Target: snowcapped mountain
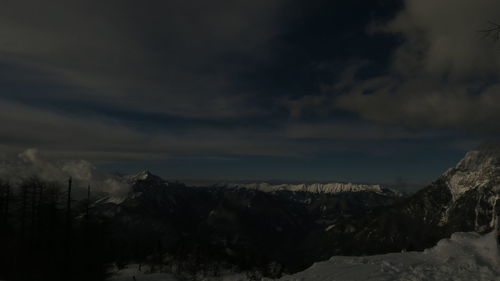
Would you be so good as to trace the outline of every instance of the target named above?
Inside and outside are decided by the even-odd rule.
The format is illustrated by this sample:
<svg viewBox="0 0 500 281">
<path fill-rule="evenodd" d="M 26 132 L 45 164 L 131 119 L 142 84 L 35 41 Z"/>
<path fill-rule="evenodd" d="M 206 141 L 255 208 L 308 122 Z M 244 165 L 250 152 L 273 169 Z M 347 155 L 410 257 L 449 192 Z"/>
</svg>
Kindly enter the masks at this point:
<svg viewBox="0 0 500 281">
<path fill-rule="evenodd" d="M 443 176 L 452 195 L 452 200 L 455 201 L 459 199 L 462 195 L 471 190 L 488 189 L 496 193 L 500 193 L 500 144 L 487 144 L 479 147 L 475 150 L 468 152 L 465 156 L 455 167 L 448 170 Z"/>
<path fill-rule="evenodd" d="M 144 170 L 146 171 L 142 171 L 136 174 L 131 174 L 123 176 L 124 179 L 131 184 L 134 184 L 139 181 L 152 181 L 150 180 L 157 181 L 158 183 L 162 183 L 165 182 L 166 184 L 166 181 L 155 175 L 153 175 L 150 171 Z"/>
<path fill-rule="evenodd" d="M 252 191 L 256 191 L 275 194 L 289 193 L 291 197 L 299 193 L 311 193 L 311 196 L 316 195 L 331 195 L 344 194 L 367 193 L 389 198 L 396 198 L 404 196 L 400 191 L 377 184 L 335 183 L 337 182 L 327 183 L 283 183 L 275 184 L 264 182 L 249 183 L 231 182 L 223 182 L 200 187 L 195 185 L 188 185 L 178 182 L 170 182 L 159 177 L 148 171 L 142 171 L 138 173 L 120 176 L 114 178 L 113 180 L 127 186 L 123 189 L 119 198 L 108 199 L 108 201 L 117 203 L 126 199 L 125 197 L 136 196 L 143 191 L 154 192 L 155 189 L 167 187 L 170 185 L 181 185 L 186 187 L 186 189 L 193 188 L 201 188 L 209 190 L 220 189 L 240 190 L 241 192 Z"/>
<path fill-rule="evenodd" d="M 309 185 L 248 185 L 244 187 L 237 185 L 217 185 L 201 187 L 189 186 L 182 183 L 164 180 L 146 171 L 137 174 L 118 177 L 116 181 L 127 185 L 118 201 L 107 199 L 97 202 L 92 210 L 93 215 L 109 223 L 116 243 L 125 249 L 136 249 L 138 243 L 144 253 L 153 251 L 158 243 L 171 255 L 180 260 L 185 258 L 186 253 L 199 255 L 210 261 L 224 261 L 243 267 L 267 266 L 267 263 L 277 263 L 285 272 L 295 272 L 310 265 L 300 258 L 302 249 L 300 245 L 311 229 L 324 228 L 327 223 L 338 217 L 347 216 L 366 211 L 374 206 L 388 205 L 401 199 L 400 194 L 379 186 L 345 184 Z M 267 249 L 265 255 L 258 249 Z M 146 259 L 145 255 L 137 258 L 137 260 Z"/>
<path fill-rule="evenodd" d="M 155 192 L 155 189 L 166 187 L 172 184 L 180 184 L 176 182 L 169 182 L 155 175 L 148 171 L 142 171 L 136 174 L 120 175 L 116 175 L 104 180 L 108 187 L 109 193 L 98 200 L 97 204 L 109 203 L 116 204 L 120 204 L 126 200 L 140 195 L 144 189 L 147 189 L 149 193 Z"/>
<path fill-rule="evenodd" d="M 494 225 L 495 214 L 498 214 L 499 210 L 497 203 L 500 199 L 500 143 L 493 143 L 483 145 L 474 150 L 467 153 L 464 158 L 454 167 L 445 172 L 437 181 L 441 187 L 443 193 L 448 192 L 451 196 L 447 201 L 443 209 L 439 214 L 441 218 L 440 225 L 455 225 L 455 228 L 460 228 L 464 230 L 472 230 L 482 232 L 490 230 Z M 468 220 L 465 222 L 459 222 L 462 220 Z"/>
<path fill-rule="evenodd" d="M 337 256 L 385 254 L 390 252 L 419 251 L 432 247 L 441 239 L 450 237 L 451 233 L 475 231 L 484 233 L 492 230 L 495 222 L 494 217 L 500 213 L 499 195 L 500 177 L 500 144 L 483 145 L 470 152 L 454 167 L 448 170 L 431 184 L 410 197 L 405 198 L 397 191 L 378 185 L 364 185 L 333 183 L 317 184 L 226 183 L 202 187 L 188 186 L 178 182 L 168 182 L 148 172 L 122 177 L 121 181 L 128 184 L 127 192 L 122 201 L 104 201 L 93 209 L 94 214 L 110 222 L 115 243 L 121 248 L 130 251 L 134 261 L 147 260 L 149 254 L 159 247 L 172 259 L 182 264 L 192 264 L 188 257 L 196 257 L 197 267 L 212 267 L 214 262 L 238 267 L 242 271 L 258 267 L 264 275 L 277 277 L 284 273 L 292 273 L 304 269 L 315 262 Z M 425 260 L 429 255 L 409 254 L 411 264 Z M 400 270 L 397 266 L 387 265 L 388 270 Z M 358 263 L 360 259 L 353 259 L 348 262 Z M 421 268 L 424 272 L 427 264 L 423 263 Z"/>
<path fill-rule="evenodd" d="M 474 150 L 467 153 L 464 158 L 454 167 L 448 170 L 432 183 L 412 196 L 398 203 L 391 206 L 375 208 L 364 214 L 358 214 L 349 218 L 339 218 L 331 223 L 324 231 L 311 234 L 305 247 L 318 250 L 314 257 L 321 256 L 325 259 L 335 254 L 346 255 L 378 254 L 403 250 L 421 250 L 433 246 L 438 240 L 448 237 L 453 233 L 475 231 L 483 233 L 493 230 L 495 218 L 500 212 L 500 195 L 499 191 L 500 179 L 500 142 L 481 146 Z M 321 248 L 320 244 L 330 246 Z"/>
<path fill-rule="evenodd" d="M 263 193 L 286 200 L 307 204 L 310 212 L 321 213 L 321 218 L 326 219 L 340 215 L 348 215 L 354 212 L 359 212 L 371 207 L 392 204 L 403 197 L 402 193 L 394 189 L 384 187 L 380 185 L 376 185 L 345 183 L 306 183 L 296 184 L 244 183 L 219 183 L 201 187 L 175 182 L 169 182 L 147 171 L 143 171 L 139 173 L 115 177 L 113 181 L 121 186 L 120 192 L 102 199 L 97 203 L 112 203 L 116 205 L 120 205 L 125 202 L 128 204 L 139 197 L 158 198 L 169 197 L 171 202 L 181 194 L 195 192 L 214 194 L 223 192 L 235 194 L 242 197 L 251 196 L 256 193 Z M 175 191 L 176 194 L 169 194 Z"/>
<path fill-rule="evenodd" d="M 372 185 L 364 184 L 342 183 L 313 183 L 291 184 L 272 184 L 263 182 L 261 183 L 225 183 L 217 184 L 217 186 L 224 186 L 236 188 L 244 188 L 257 190 L 265 192 L 290 191 L 293 192 L 306 192 L 323 194 L 327 193 L 331 194 L 340 193 L 365 192 L 371 192 L 382 195 L 391 196 L 402 196 L 401 193 L 393 189 L 383 187 L 378 184 Z"/>
</svg>

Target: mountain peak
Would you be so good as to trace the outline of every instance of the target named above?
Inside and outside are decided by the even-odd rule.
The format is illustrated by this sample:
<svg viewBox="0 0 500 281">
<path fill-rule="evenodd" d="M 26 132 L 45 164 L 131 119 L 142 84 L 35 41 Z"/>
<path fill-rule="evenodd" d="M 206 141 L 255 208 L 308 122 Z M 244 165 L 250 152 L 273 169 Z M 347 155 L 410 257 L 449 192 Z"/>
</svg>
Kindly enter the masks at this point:
<svg viewBox="0 0 500 281">
<path fill-rule="evenodd" d="M 129 182 L 146 181 L 158 179 L 162 180 L 161 179 L 161 178 L 155 175 L 149 171 L 147 169 L 136 174 L 133 174 L 126 176 Z"/>
<path fill-rule="evenodd" d="M 485 143 L 466 153 L 464 159 L 458 163 L 457 168 L 461 165 L 461 168 L 474 168 L 485 164 L 485 162 L 500 162 L 495 160 L 500 159 L 500 141 L 496 141 L 498 142 L 493 142 Z"/>
<path fill-rule="evenodd" d="M 137 179 L 144 180 L 145 180 L 153 176 L 153 175 L 150 171 L 146 170 L 145 170 L 141 172 L 136 175 Z"/>
<path fill-rule="evenodd" d="M 494 143 L 489 143 L 478 146 L 477 148 L 467 153 L 464 157 L 455 167 L 450 169 L 443 175 L 451 192 L 454 201 L 458 199 L 461 195 L 470 190 L 479 188 L 496 186 L 496 184 L 500 179 L 500 142 L 496 142 Z"/>
</svg>

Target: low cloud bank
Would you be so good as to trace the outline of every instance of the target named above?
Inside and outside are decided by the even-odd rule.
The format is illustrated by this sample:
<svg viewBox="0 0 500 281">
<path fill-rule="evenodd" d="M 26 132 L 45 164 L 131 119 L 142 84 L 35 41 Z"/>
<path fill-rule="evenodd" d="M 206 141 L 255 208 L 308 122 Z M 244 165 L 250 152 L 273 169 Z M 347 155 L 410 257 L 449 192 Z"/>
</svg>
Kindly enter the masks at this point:
<svg viewBox="0 0 500 281">
<path fill-rule="evenodd" d="M 108 195 L 112 197 L 122 197 L 128 193 L 130 186 L 128 182 L 123 177 L 101 173 L 98 172 L 93 164 L 85 160 L 76 160 L 52 161 L 45 159 L 38 149 L 34 148 L 30 148 L 18 154 L 16 159 L 5 159 L 0 162 L 0 179 L 11 183 L 14 187 L 18 186 L 21 182 L 32 177 L 36 177 L 45 182 L 53 182 L 65 186 L 69 178 L 72 179 L 74 190 L 73 195 L 77 198 L 85 196 L 87 187 L 90 186 L 91 190 L 94 195 Z"/>
</svg>

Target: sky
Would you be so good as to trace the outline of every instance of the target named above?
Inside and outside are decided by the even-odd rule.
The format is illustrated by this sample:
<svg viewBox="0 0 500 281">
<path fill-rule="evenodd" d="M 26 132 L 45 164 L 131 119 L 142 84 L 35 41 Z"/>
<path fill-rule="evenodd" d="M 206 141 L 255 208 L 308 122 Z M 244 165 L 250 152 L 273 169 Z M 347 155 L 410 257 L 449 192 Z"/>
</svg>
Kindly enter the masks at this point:
<svg viewBox="0 0 500 281">
<path fill-rule="evenodd" d="M 486 141 L 497 140 L 500 131 L 500 45 L 493 36 L 480 31 L 494 27 L 491 22 L 500 22 L 500 6 L 496 0 L 214 0 L 117 1 L 4 0 L 0 12 L 0 159 L 15 159 L 34 151 L 49 161 L 85 161 L 101 171 L 135 172 L 146 169 L 170 179 L 197 179 L 383 182 L 405 181 L 416 183 L 428 183 L 462 158 L 465 152 Z"/>
</svg>

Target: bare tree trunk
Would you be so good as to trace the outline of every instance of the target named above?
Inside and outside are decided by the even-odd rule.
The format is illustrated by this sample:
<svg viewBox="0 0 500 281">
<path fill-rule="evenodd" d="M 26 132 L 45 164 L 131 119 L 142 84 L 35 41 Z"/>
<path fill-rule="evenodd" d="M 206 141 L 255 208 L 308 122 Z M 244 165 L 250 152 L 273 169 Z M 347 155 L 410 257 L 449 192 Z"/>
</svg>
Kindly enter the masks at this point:
<svg viewBox="0 0 500 281">
<path fill-rule="evenodd" d="M 9 214 L 10 200 L 10 183 L 7 182 L 6 184 L 5 197 L 5 207 L 4 214 L 5 226 L 8 227 L 9 223 L 9 218 L 10 212 Z"/>
<path fill-rule="evenodd" d="M 87 194 L 86 211 L 86 219 L 88 225 L 89 217 L 90 201 L 90 186 L 89 184 L 87 190 Z"/>
<path fill-rule="evenodd" d="M 30 236 L 31 242 L 33 242 L 35 237 L 35 229 L 36 213 L 37 207 L 36 209 L 37 203 L 37 189 L 40 183 L 38 181 L 34 180 L 32 182 L 30 186 L 31 191 L 30 196 L 31 194 L 31 217 Z"/>
<path fill-rule="evenodd" d="M 5 207 L 5 188 L 4 183 L 0 181 L 0 220 L 3 226 L 4 219 Z"/>
<path fill-rule="evenodd" d="M 3 227 L 5 220 L 5 213 L 6 195 L 6 187 L 4 183 L 0 181 L 0 220 Z"/>
<path fill-rule="evenodd" d="M 68 228 L 71 222 L 71 198 L 72 182 L 72 178 L 70 177 L 68 181 L 67 201 L 66 216 L 67 214 L 67 222 Z"/>
<path fill-rule="evenodd" d="M 160 238 L 158 241 L 158 261 L 160 272 L 163 270 L 163 249 L 162 244 Z"/>
<path fill-rule="evenodd" d="M 71 209 L 71 196 L 72 182 L 72 178 L 70 177 L 68 181 L 67 201 L 66 216 L 66 227 L 65 248 L 65 263 L 66 263 L 64 267 L 65 271 L 64 274 L 66 277 L 70 275 L 72 263 L 71 262 L 71 233 L 72 227 L 71 222 L 72 224 Z"/>
<path fill-rule="evenodd" d="M 21 214 L 21 231 L 22 237 L 24 240 L 26 229 L 26 217 L 27 197 L 27 183 L 24 183 L 22 186 L 22 191 Z"/>
<path fill-rule="evenodd" d="M 37 239 L 39 243 L 40 242 L 43 235 L 44 234 L 43 227 L 42 227 L 45 220 L 45 213 L 43 209 L 44 205 L 44 200 L 43 198 L 45 185 L 42 182 L 39 187 L 38 193 L 37 214 L 38 214 L 37 221 L 37 231 L 38 235 Z"/>
<path fill-rule="evenodd" d="M 0 182 L 0 225 L 2 226 L 2 230 L 6 231 L 8 226 L 9 218 L 8 219 L 9 213 L 9 209 L 10 191 L 10 187 L 9 183 L 5 182 Z"/>
</svg>

